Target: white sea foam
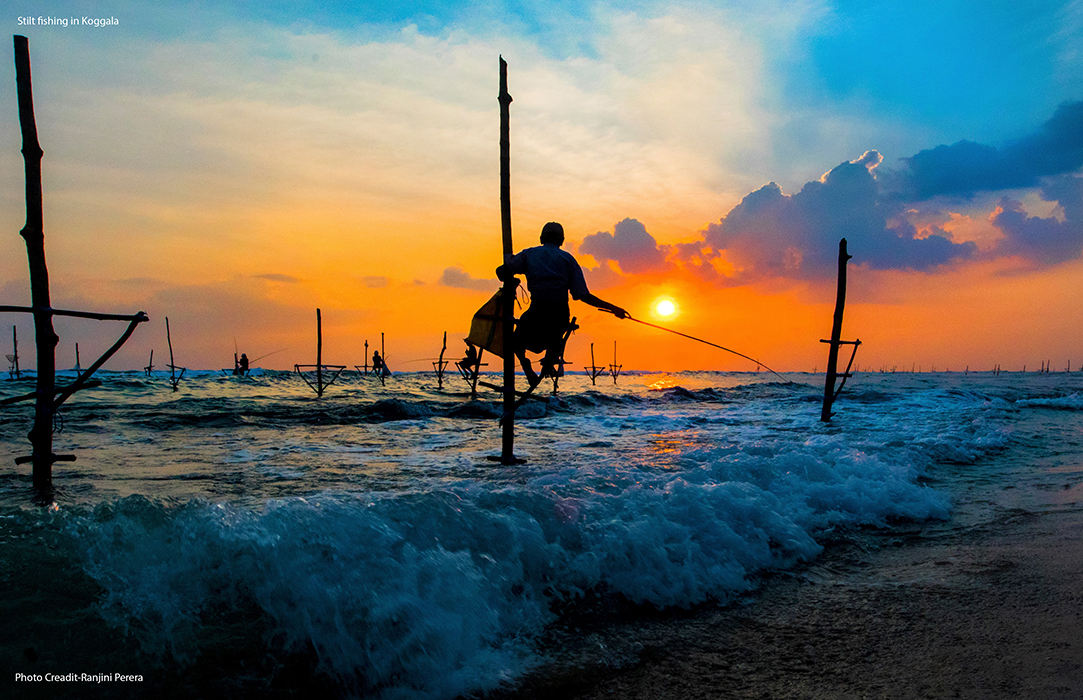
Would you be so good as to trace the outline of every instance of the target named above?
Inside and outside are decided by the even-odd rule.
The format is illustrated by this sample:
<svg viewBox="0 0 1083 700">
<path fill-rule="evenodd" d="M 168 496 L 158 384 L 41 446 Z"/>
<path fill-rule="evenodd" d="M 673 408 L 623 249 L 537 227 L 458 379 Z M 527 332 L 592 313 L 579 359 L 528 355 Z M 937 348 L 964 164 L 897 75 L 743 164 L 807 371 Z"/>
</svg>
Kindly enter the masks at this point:
<svg viewBox="0 0 1083 700">
<path fill-rule="evenodd" d="M 1083 395 L 1076 393 L 1064 396 L 1033 398 L 1028 398 L 1017 400 L 1016 405 L 1022 407 L 1036 407 L 1067 410 L 1083 410 Z"/>
<path fill-rule="evenodd" d="M 588 468 L 554 469 L 520 486 L 475 482 L 439 490 L 373 495 L 334 494 L 270 501 L 262 511 L 200 501 L 171 506 L 135 497 L 106 506 L 76 524 L 92 573 L 109 591 L 104 608 L 115 623 L 139 618 L 161 633 L 145 642 L 181 659 L 196 652 L 191 648 L 201 614 L 255 602 L 273 624 L 273 643 L 290 652 L 314 647 L 324 670 L 353 689 L 393 697 L 445 697 L 490 688 L 519 673 L 530 661 L 530 639 L 552 620 L 551 603 L 595 589 L 657 606 L 686 606 L 712 599 L 724 600 L 755 585 L 755 574 L 812 559 L 822 550 L 816 533 L 835 526 L 881 525 L 891 518 L 947 517 L 945 497 L 913 483 L 919 468 L 843 447 L 840 440 L 826 439 L 807 445 L 760 444 L 690 452 L 681 458 L 692 467 L 676 472 L 596 464 Z"/>
</svg>

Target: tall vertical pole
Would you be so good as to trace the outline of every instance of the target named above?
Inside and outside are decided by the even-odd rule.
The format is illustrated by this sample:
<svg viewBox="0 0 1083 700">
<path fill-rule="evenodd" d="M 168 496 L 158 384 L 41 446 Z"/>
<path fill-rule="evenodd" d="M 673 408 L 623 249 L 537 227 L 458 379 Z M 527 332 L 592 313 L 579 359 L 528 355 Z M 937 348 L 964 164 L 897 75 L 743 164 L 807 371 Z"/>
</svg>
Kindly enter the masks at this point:
<svg viewBox="0 0 1083 700">
<path fill-rule="evenodd" d="M 19 365 L 18 347 L 17 338 L 17 326 L 13 325 L 13 355 L 12 376 L 19 379 L 21 375 Z"/>
<path fill-rule="evenodd" d="M 513 333 L 514 329 L 514 309 L 515 293 L 519 281 L 509 275 L 509 280 L 504 283 L 502 328 L 504 364 L 504 383 L 501 464 L 515 464 L 514 449 L 515 377 Z M 501 111 L 500 132 L 500 192 L 503 254 L 505 263 L 514 253 L 512 237 L 510 186 L 510 104 L 512 100 L 507 88 L 507 63 L 501 56 L 499 60 L 500 78 L 498 99 Z"/>
<path fill-rule="evenodd" d="M 323 387 L 322 374 L 322 324 L 321 311 L 318 307 L 316 311 L 317 319 L 317 361 L 316 365 L 317 383 L 317 397 L 322 396 Z"/>
<path fill-rule="evenodd" d="M 842 238 L 839 245 L 838 272 L 838 281 L 836 303 L 833 319 L 833 323 L 825 385 L 824 396 L 821 414 L 821 421 L 829 421 L 832 415 L 831 409 L 834 398 L 837 373 L 838 351 L 841 340 L 841 330 L 845 305 L 846 287 L 847 261 L 852 257 L 847 252 L 847 240 Z"/>
<path fill-rule="evenodd" d="M 169 321 L 168 317 L 165 317 L 165 321 L 167 330 L 167 341 L 170 357 L 170 362 L 169 364 L 171 372 L 171 383 L 173 392 L 178 391 L 178 381 L 175 372 L 176 367 L 175 366 L 174 356 L 171 344 L 171 339 Z"/>
<path fill-rule="evenodd" d="M 44 155 L 38 141 L 33 103 L 30 58 L 27 37 L 15 35 L 14 47 L 19 115 L 22 137 L 25 175 L 26 223 L 20 233 L 26 242 L 28 257 L 37 354 L 37 376 L 34 424 L 28 436 L 32 446 L 33 484 L 37 489 L 49 489 L 51 485 L 51 467 L 54 460 L 52 449 L 55 383 L 55 348 L 59 340 L 53 328 L 48 274 L 44 248 L 41 160 Z"/>
</svg>

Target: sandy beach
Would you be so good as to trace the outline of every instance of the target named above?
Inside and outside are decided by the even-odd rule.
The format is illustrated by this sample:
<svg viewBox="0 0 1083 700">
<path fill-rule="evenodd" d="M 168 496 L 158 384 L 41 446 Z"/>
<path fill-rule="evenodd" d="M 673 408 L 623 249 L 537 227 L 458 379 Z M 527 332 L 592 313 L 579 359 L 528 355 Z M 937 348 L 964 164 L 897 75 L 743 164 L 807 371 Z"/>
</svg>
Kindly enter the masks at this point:
<svg viewBox="0 0 1083 700">
<path fill-rule="evenodd" d="M 829 554 L 806 571 L 772 579 L 746 602 L 724 608 L 703 609 L 663 622 L 640 619 L 595 638 L 595 644 L 625 645 L 627 663 L 619 668 L 580 668 L 548 678 L 534 677 L 517 698 L 814 698 L 859 699 L 997 698 L 1064 699 L 1083 697 L 1083 512 L 1075 500 L 1079 490 L 1064 483 L 1040 508 L 1012 509 L 992 522 L 970 525 L 932 523 L 915 527 L 912 535 L 891 534 L 874 549 L 852 548 Z"/>
</svg>

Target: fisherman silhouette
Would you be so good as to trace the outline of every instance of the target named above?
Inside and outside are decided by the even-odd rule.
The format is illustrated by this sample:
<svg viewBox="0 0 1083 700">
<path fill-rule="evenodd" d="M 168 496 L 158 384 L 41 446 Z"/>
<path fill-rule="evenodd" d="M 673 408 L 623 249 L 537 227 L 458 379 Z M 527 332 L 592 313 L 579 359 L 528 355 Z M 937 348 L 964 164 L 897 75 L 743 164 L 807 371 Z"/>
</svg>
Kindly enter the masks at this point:
<svg viewBox="0 0 1083 700">
<path fill-rule="evenodd" d="M 240 357 L 236 362 L 234 371 L 234 375 L 244 376 L 248 374 L 249 368 L 249 361 L 246 354 L 242 353 Z"/>
<path fill-rule="evenodd" d="M 512 257 L 496 269 L 497 276 L 502 282 L 517 274 L 525 274 L 531 299 L 530 306 L 518 320 L 513 337 L 514 351 L 532 388 L 539 383 L 542 376 L 555 374 L 557 363 L 562 361 L 564 335 L 571 328 L 568 296 L 612 313 L 622 319 L 631 317 L 624 309 L 598 298 L 589 292 L 580 265 L 571 254 L 561 249 L 564 239 L 563 225 L 550 221 L 542 229 L 540 239 L 542 245 L 525 249 Z M 542 371 L 540 375 L 534 372 L 531 362 L 525 355 L 526 351 L 544 354 L 541 363 Z"/>
<path fill-rule="evenodd" d="M 463 358 L 459 363 L 460 366 L 468 370 L 479 364 L 480 360 L 476 346 L 475 346 L 468 341 L 464 341 L 468 347 Z"/>
<path fill-rule="evenodd" d="M 379 375 L 383 371 L 384 367 L 384 363 L 378 351 L 374 351 L 372 359 L 372 373 Z"/>
</svg>

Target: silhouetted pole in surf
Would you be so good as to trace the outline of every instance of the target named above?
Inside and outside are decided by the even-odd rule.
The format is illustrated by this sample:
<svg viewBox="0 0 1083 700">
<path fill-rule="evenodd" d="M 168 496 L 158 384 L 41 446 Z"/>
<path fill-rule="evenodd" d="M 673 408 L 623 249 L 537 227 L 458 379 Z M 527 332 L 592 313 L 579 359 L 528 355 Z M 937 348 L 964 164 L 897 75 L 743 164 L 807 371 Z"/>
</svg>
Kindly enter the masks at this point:
<svg viewBox="0 0 1083 700">
<path fill-rule="evenodd" d="M 591 366 L 584 368 L 592 380 L 592 386 L 596 384 L 596 378 L 607 369 L 603 366 L 595 366 L 594 345 L 592 342 L 590 345 L 591 361 Z"/>
<path fill-rule="evenodd" d="M 34 487 L 48 496 L 51 491 L 51 467 L 55 461 L 75 461 L 75 455 L 57 455 L 53 453 L 52 439 L 56 412 L 66 399 L 79 390 L 100 385 L 99 381 L 89 379 L 93 373 L 112 356 L 131 335 L 138 324 L 149 320 L 144 312 L 131 315 L 105 314 L 55 309 L 51 308 L 49 281 L 44 248 L 42 180 L 41 164 L 43 153 L 38 140 L 33 102 L 29 46 L 27 37 L 17 35 L 13 37 L 19 114 L 25 174 L 26 224 L 20 233 L 26 242 L 31 286 L 31 307 L 0 306 L 0 312 L 31 313 L 34 318 L 37 353 L 36 392 L 3 400 L 0 405 L 33 399 L 35 403 L 35 414 L 33 426 L 28 436 L 32 447 L 32 455 L 16 458 L 16 464 L 32 463 Z M 128 329 L 112 347 L 67 387 L 56 388 L 55 350 L 59 339 L 54 330 L 52 319 L 56 315 L 103 320 L 129 320 Z"/>
<path fill-rule="evenodd" d="M 847 243 L 844 237 L 839 244 L 838 281 L 836 304 L 833 319 L 832 335 L 830 340 L 821 340 L 821 342 L 830 344 L 828 363 L 825 382 L 824 396 L 821 414 L 821 421 L 828 422 L 834 414 L 831 410 L 833 402 L 841 391 L 847 378 L 851 376 L 850 371 L 857 348 L 861 344 L 861 340 L 849 341 L 840 340 L 845 303 L 846 287 L 847 261 L 852 257 L 847 252 Z M 838 352 L 840 345 L 853 345 L 853 352 L 845 372 L 841 374 L 837 374 Z M 842 377 L 842 382 L 836 390 L 835 383 L 838 377 Z"/>
<path fill-rule="evenodd" d="M 610 366 L 609 370 L 615 386 L 617 383 L 617 379 L 622 369 L 622 365 L 617 364 L 617 341 L 614 341 L 614 349 L 613 362 Z"/>
<path fill-rule="evenodd" d="M 444 372 L 449 362 L 443 359 L 447 348 L 446 340 L 447 336 L 446 330 L 443 335 L 443 342 L 441 351 L 438 360 L 433 362 L 433 366 L 438 380 L 438 389 L 442 390 L 443 386 L 443 380 Z"/>
<path fill-rule="evenodd" d="M 170 357 L 169 368 L 170 366 L 170 381 L 173 393 L 178 390 L 178 386 L 184 375 L 186 368 L 175 366 L 173 350 L 172 347 L 169 320 L 166 316 L 167 341 Z M 180 375 L 175 374 L 177 369 L 180 369 Z"/>
<path fill-rule="evenodd" d="M 513 338 L 514 322 L 514 305 L 518 280 L 513 275 L 509 275 L 503 286 L 502 324 L 504 367 L 501 463 L 507 465 L 522 462 L 514 457 L 514 418 L 516 402 L 515 389 L 515 363 Z M 507 64 L 501 56 L 499 60 L 500 76 L 498 100 L 500 104 L 500 191 L 503 255 L 504 263 L 514 254 L 512 234 L 510 188 L 510 104 L 512 100 L 507 88 Z"/>
<path fill-rule="evenodd" d="M 316 308 L 317 326 L 317 365 L 305 365 L 295 364 L 295 370 L 305 383 L 316 392 L 317 398 L 322 397 L 324 390 L 332 385 L 347 366 L 333 365 L 323 365 L 322 360 L 322 317 L 321 310 Z M 305 369 L 314 369 L 316 374 L 316 380 L 314 385 L 304 374 Z M 329 381 L 325 382 L 323 376 L 325 368 L 329 370 L 334 370 L 334 374 Z"/>
<path fill-rule="evenodd" d="M 20 378 L 21 374 L 19 364 L 17 334 L 17 326 L 13 325 L 13 354 L 9 358 L 10 363 L 9 374 L 10 379 Z"/>
</svg>

